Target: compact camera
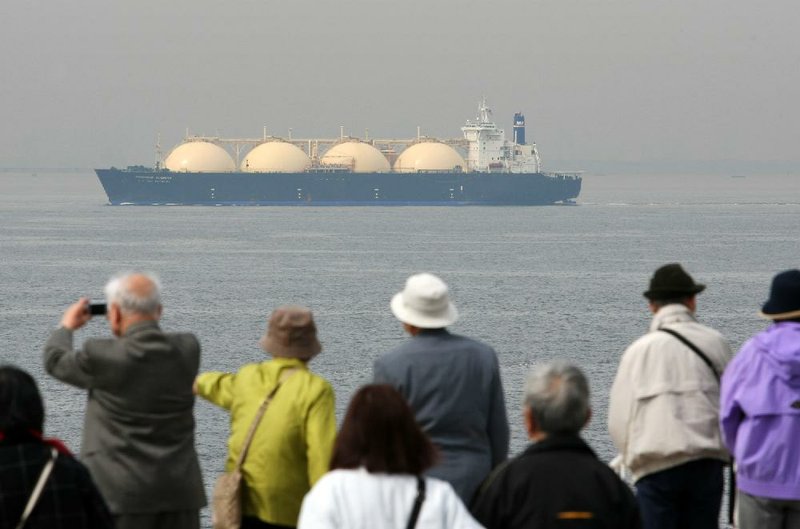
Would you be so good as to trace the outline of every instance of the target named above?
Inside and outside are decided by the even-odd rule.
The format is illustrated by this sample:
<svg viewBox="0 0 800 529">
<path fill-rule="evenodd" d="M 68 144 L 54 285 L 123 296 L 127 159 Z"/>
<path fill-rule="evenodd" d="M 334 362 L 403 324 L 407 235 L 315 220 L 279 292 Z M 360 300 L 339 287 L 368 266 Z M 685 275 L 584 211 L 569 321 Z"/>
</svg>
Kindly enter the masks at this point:
<svg viewBox="0 0 800 529">
<path fill-rule="evenodd" d="M 102 301 L 89 301 L 89 314 L 93 316 L 102 315 L 106 315 L 107 311 L 107 306 L 106 302 Z"/>
</svg>

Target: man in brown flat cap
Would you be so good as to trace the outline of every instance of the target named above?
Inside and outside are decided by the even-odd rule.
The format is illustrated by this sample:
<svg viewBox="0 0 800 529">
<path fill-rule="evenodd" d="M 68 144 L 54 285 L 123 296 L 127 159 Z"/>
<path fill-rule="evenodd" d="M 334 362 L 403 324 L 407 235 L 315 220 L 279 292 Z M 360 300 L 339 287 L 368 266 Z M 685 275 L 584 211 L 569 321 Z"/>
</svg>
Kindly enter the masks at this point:
<svg viewBox="0 0 800 529">
<path fill-rule="evenodd" d="M 723 486 L 722 467 L 729 457 L 722 443 L 719 425 L 719 377 L 732 355 L 729 345 L 720 333 L 696 321 L 696 295 L 706 288 L 696 283 L 678 263 L 664 265 L 656 271 L 644 296 L 649 300 L 650 311 L 654 314 L 649 332 L 630 345 L 624 353 L 611 391 L 608 424 L 612 439 L 620 455 L 616 462 L 630 471 L 635 482 L 637 498 L 645 529 L 717 529 Z"/>
</svg>

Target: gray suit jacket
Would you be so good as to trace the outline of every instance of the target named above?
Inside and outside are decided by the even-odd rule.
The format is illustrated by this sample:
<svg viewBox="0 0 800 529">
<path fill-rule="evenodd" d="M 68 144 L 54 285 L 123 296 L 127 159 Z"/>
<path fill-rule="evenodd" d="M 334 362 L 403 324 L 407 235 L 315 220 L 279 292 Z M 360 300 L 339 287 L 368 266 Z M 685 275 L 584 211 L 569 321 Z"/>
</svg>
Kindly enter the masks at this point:
<svg viewBox="0 0 800 529">
<path fill-rule="evenodd" d="M 423 331 L 380 358 L 374 364 L 374 382 L 391 384 L 406 397 L 415 413 L 418 422 L 441 451 L 442 461 L 429 475 L 448 481 L 467 505 L 482 481 L 496 465 L 504 461 L 508 456 L 509 430 L 496 352 L 486 344 L 464 337 L 451 334 L 445 328 Z"/>
<path fill-rule="evenodd" d="M 143 322 L 130 327 L 122 338 L 87 339 L 82 350 L 73 350 L 73 332 L 62 327 L 53 332 L 44 349 L 44 362 L 47 372 L 63 382 L 89 390 L 81 451 L 82 461 L 89 469 L 113 514 L 146 513 L 198 509 L 206 504 L 199 463 L 195 449 L 192 384 L 199 368 L 200 346 L 192 334 L 169 334 L 162 331 L 156 322 Z"/>
</svg>

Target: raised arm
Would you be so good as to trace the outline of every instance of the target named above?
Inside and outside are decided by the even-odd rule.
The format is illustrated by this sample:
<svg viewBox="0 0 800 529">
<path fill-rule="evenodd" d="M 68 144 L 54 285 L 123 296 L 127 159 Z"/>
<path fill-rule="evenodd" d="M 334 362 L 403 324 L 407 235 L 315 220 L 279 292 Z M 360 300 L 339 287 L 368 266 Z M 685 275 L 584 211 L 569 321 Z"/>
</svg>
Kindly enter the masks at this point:
<svg viewBox="0 0 800 529">
<path fill-rule="evenodd" d="M 75 386 L 86 389 L 92 387 L 93 376 L 90 359 L 86 352 L 81 350 L 73 350 L 73 332 L 86 324 L 91 318 L 88 309 L 88 298 L 81 298 L 66 310 L 60 322 L 60 327 L 53 332 L 45 345 L 43 353 L 43 361 L 45 369 L 50 375 L 57 379 Z"/>
<path fill-rule="evenodd" d="M 212 403 L 229 411 L 233 403 L 233 397 L 234 393 L 233 388 L 236 376 L 235 374 L 220 372 L 208 372 L 198 375 L 194 382 L 193 389 L 195 394 Z"/>
</svg>

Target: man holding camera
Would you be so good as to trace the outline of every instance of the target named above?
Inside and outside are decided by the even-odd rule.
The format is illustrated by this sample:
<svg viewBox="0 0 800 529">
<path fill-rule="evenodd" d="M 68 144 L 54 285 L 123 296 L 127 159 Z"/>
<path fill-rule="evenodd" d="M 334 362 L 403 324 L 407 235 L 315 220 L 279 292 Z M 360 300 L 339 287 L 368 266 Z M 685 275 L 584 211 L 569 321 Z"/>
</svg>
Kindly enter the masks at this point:
<svg viewBox="0 0 800 529">
<path fill-rule="evenodd" d="M 44 364 L 48 373 L 67 384 L 89 390 L 81 451 L 82 462 L 88 467 L 115 518 L 116 529 L 162 527 L 195 529 L 199 527 L 199 511 L 206 503 L 199 463 L 195 449 L 192 384 L 199 369 L 200 347 L 194 335 L 186 333 L 164 333 L 157 324 L 162 312 L 159 281 L 151 274 L 133 273 L 113 277 L 105 287 L 108 323 L 115 338 L 92 338 L 85 341 L 82 349 L 73 349 L 73 332 L 85 325 L 100 310 L 90 309 L 88 299 L 82 298 L 65 311 L 59 328 L 52 333 L 44 349 Z"/>
</svg>

